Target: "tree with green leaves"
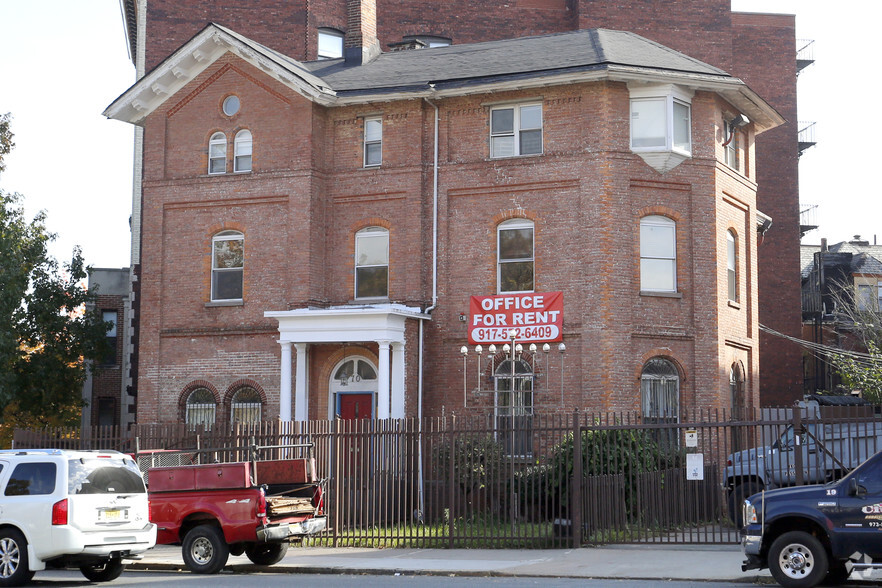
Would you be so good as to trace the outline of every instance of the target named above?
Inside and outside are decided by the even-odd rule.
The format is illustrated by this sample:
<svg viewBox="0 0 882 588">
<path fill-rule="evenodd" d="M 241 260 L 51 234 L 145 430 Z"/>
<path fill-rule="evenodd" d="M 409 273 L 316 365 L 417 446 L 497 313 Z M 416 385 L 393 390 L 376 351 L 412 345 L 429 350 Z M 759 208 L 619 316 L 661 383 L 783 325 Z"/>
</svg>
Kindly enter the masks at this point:
<svg viewBox="0 0 882 588">
<path fill-rule="evenodd" d="M 27 428 L 78 424 L 83 404 L 82 389 L 89 360 L 99 359 L 106 352 L 108 323 L 104 323 L 96 310 L 86 312 L 87 305 L 95 296 L 84 286 L 88 271 L 79 248 L 74 249 L 71 261 L 62 265 L 48 255 L 47 246 L 56 237 L 45 228 L 46 213 L 41 211 L 28 223 L 21 203 L 22 195 L 0 191 L 0 447 L 9 447 L 14 427 Z M 0 116 L 0 171 L 4 168 L 3 156 L 12 148 L 12 135 L 9 129 L 9 115 Z"/>
</svg>

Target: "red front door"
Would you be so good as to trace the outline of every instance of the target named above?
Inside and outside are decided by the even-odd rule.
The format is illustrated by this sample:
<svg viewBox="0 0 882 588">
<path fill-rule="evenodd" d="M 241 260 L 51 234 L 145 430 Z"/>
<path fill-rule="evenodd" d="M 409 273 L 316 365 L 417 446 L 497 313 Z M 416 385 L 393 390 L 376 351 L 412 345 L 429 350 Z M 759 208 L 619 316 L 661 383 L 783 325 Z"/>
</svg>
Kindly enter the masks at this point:
<svg viewBox="0 0 882 588">
<path fill-rule="evenodd" d="M 348 393 L 339 395 L 339 415 L 341 419 L 347 420 L 370 419 L 372 416 L 373 395 L 370 393 Z"/>
</svg>

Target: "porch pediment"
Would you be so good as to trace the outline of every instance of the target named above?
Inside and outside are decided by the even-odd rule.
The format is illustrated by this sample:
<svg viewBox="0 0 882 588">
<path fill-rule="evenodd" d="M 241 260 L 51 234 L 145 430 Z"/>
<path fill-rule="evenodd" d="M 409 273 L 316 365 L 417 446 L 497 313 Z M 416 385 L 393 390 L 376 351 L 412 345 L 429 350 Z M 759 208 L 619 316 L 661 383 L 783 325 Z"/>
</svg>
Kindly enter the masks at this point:
<svg viewBox="0 0 882 588">
<path fill-rule="evenodd" d="M 430 320 L 430 315 L 424 313 L 418 308 L 395 304 L 377 304 L 371 305 L 355 306 L 351 305 L 319 309 L 315 308 L 299 309 L 287 311 L 266 311 L 264 317 L 278 319 L 280 340 L 295 343 L 324 343 L 366 341 L 404 342 L 406 319 Z"/>
</svg>

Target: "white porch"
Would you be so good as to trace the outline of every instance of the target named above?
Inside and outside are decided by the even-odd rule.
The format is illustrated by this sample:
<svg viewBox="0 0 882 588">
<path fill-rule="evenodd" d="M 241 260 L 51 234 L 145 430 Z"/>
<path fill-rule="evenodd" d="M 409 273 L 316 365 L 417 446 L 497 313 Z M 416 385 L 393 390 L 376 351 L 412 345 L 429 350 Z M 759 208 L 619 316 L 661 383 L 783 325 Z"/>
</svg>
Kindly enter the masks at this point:
<svg viewBox="0 0 882 588">
<path fill-rule="evenodd" d="M 427 320 L 431 317 L 416 308 L 395 304 L 378 304 L 374 305 L 332 307 L 324 309 L 298 309 L 287 311 L 266 311 L 264 317 L 278 319 L 281 348 L 280 409 L 279 419 L 292 421 L 291 404 L 293 382 L 294 413 L 293 420 L 300 421 L 308 420 L 308 364 L 310 344 L 374 342 L 378 345 L 378 384 L 376 418 L 405 418 L 405 329 L 407 319 Z M 292 346 L 296 352 L 296 372 L 292 379 Z"/>
</svg>

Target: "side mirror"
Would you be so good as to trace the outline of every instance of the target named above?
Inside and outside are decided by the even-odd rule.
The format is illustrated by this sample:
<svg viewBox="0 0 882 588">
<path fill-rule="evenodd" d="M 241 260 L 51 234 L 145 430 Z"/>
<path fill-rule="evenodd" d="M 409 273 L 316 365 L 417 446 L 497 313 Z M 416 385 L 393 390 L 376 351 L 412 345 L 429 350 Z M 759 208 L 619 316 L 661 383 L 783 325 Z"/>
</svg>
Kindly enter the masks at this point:
<svg viewBox="0 0 882 588">
<path fill-rule="evenodd" d="M 848 493 L 850 496 L 861 497 L 866 495 L 866 489 L 858 483 L 856 478 L 852 477 L 849 482 Z"/>
</svg>

